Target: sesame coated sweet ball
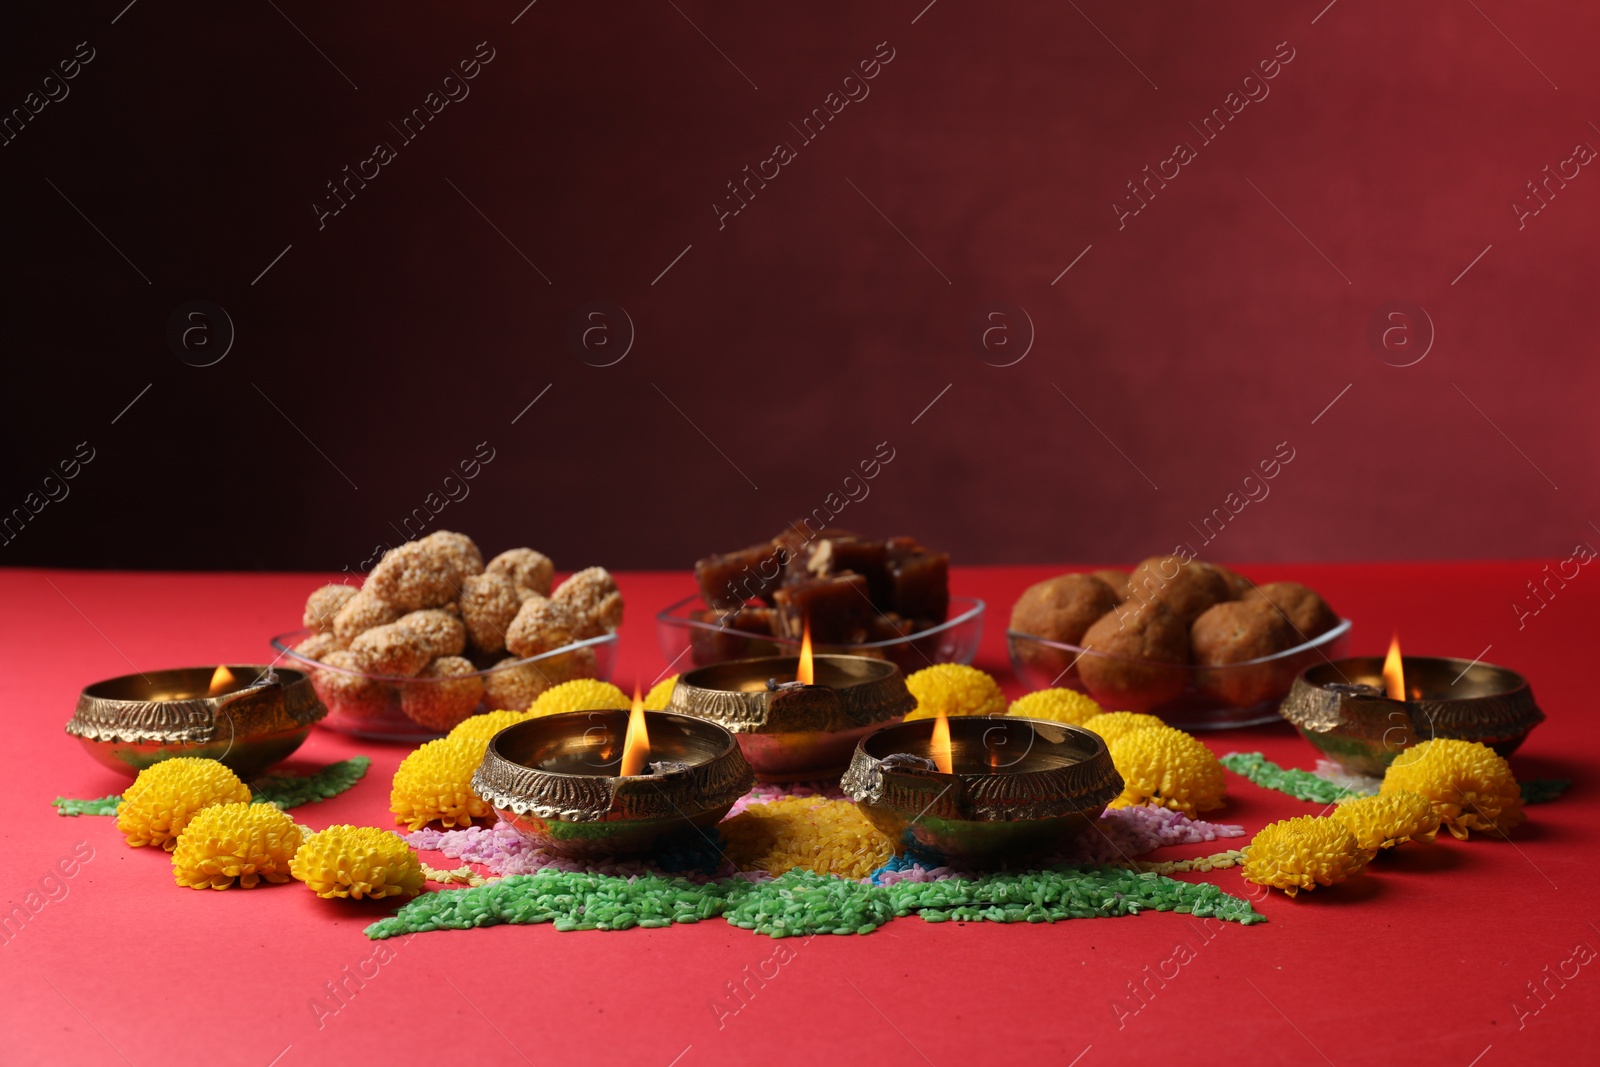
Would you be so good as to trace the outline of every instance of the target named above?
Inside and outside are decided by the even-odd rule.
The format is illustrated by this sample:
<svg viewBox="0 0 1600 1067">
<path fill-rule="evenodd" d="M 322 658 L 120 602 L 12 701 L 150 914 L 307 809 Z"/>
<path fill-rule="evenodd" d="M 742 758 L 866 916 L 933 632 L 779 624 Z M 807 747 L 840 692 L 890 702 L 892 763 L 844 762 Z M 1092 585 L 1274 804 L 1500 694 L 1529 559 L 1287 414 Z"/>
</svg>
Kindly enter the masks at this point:
<svg viewBox="0 0 1600 1067">
<path fill-rule="evenodd" d="M 253 888 L 263 881 L 278 883 L 289 882 L 292 859 L 303 842 L 303 830 L 290 816 L 272 804 L 228 803 L 206 808 L 191 820 L 178 840 L 172 861 L 175 880 L 182 888 L 226 890 L 236 884 L 242 888 Z"/>
<path fill-rule="evenodd" d="M 631 698 L 619 688 L 611 683 L 592 679 L 578 679 L 557 685 L 540 695 L 530 709 L 528 717 L 532 718 L 577 711 L 617 709 L 631 708 Z"/>
<path fill-rule="evenodd" d="M 1400 752 L 1386 771 L 1380 791 L 1385 794 L 1408 790 L 1426 797 L 1453 836 L 1466 840 L 1471 829 L 1501 835 L 1525 821 L 1521 792 L 1506 760 L 1483 743 L 1437 737 Z"/>
<path fill-rule="evenodd" d="M 1091 698 L 1084 694 L 1067 688 L 1047 688 L 1029 694 L 1011 703 L 1006 715 L 1052 720 L 1082 726 L 1090 719 L 1101 714 L 1105 710 Z"/>
<path fill-rule="evenodd" d="M 433 658 L 427 642 L 407 626 L 398 622 L 372 628 L 360 634 L 351 642 L 350 650 L 364 666 L 367 673 L 391 677 L 408 677 L 417 674 Z"/>
<path fill-rule="evenodd" d="M 1398 790 L 1359 798 L 1339 804 L 1329 815 L 1352 831 L 1363 849 L 1373 850 L 1389 848 L 1416 837 L 1433 840 L 1440 825 L 1440 817 L 1426 797 L 1410 791 Z"/>
<path fill-rule="evenodd" d="M 1301 816 L 1272 823 L 1257 833 L 1246 850 L 1242 873 L 1249 882 L 1281 890 L 1292 898 L 1302 889 L 1309 890 L 1334 884 L 1361 870 L 1372 854 L 1363 849 L 1352 831 L 1341 822 L 1327 817 Z"/>
<path fill-rule="evenodd" d="M 613 578 L 603 567 L 591 567 L 571 575 L 552 593 L 552 599 L 567 605 L 580 622 L 579 639 L 615 632 L 622 622 L 624 605 L 623 599 Z"/>
<path fill-rule="evenodd" d="M 471 738 L 443 738 L 423 744 L 402 761 L 392 781 L 390 809 L 398 823 L 415 831 L 437 820 L 444 828 L 469 827 L 475 819 L 485 823 L 493 821 L 493 809 L 473 792 L 470 782 L 483 756 L 483 743 Z"/>
<path fill-rule="evenodd" d="M 643 698 L 643 705 L 646 710 L 655 710 L 662 711 L 668 709 L 679 675 L 673 674 L 656 683 Z"/>
<path fill-rule="evenodd" d="M 324 898 L 381 899 L 395 896 L 414 897 L 423 890 L 424 877 L 420 862 L 414 850 L 395 833 L 373 827 L 337 825 L 306 837 L 292 858 L 290 869 L 292 876 Z"/>
<path fill-rule="evenodd" d="M 453 655 L 436 658 L 421 670 L 414 681 L 399 684 L 400 705 L 405 715 L 416 723 L 441 732 L 449 730 L 474 713 L 483 698 L 484 685 L 473 664 L 465 658 Z"/>
<path fill-rule="evenodd" d="M 331 630 L 334 617 L 358 592 L 357 587 L 340 584 L 328 584 L 317 589 L 308 598 L 304 607 L 302 623 L 305 628 L 317 635 Z"/>
<path fill-rule="evenodd" d="M 522 604 L 512 581 L 503 574 L 488 570 L 484 574 L 468 577 L 463 583 L 459 604 L 461 621 L 474 648 L 485 654 L 497 654 L 504 651 L 506 635 Z"/>
<path fill-rule="evenodd" d="M 304 659 L 316 661 L 321 659 L 330 652 L 341 651 L 345 648 L 331 632 L 313 634 L 292 648 L 293 652 Z"/>
<path fill-rule="evenodd" d="M 388 624 L 396 621 L 405 613 L 403 609 L 381 598 L 367 588 L 363 588 L 342 607 L 333 618 L 332 627 L 335 637 L 346 646 L 358 635 L 376 626 Z"/>
<path fill-rule="evenodd" d="M 411 612 L 397 620 L 397 625 L 404 627 L 416 635 L 432 657 L 458 656 L 465 650 L 467 635 L 463 621 L 454 612 L 440 609 L 431 609 Z"/>
<path fill-rule="evenodd" d="M 1085 728 L 1100 735 L 1109 747 L 1114 741 L 1135 730 L 1151 728 L 1163 728 L 1167 724 L 1155 715 L 1125 711 L 1112 711 L 1095 716 L 1083 723 Z"/>
<path fill-rule="evenodd" d="M 551 595 L 554 569 L 551 560 L 542 554 L 529 548 L 514 548 L 501 553 L 492 559 L 487 566 L 487 572 L 501 575 L 509 580 L 518 590 L 527 590 L 542 596 Z"/>
<path fill-rule="evenodd" d="M 318 697 L 332 713 L 354 720 L 370 720 L 386 713 L 393 697 L 392 686 L 367 676 L 362 657 L 350 651 L 334 651 L 322 655 L 321 664 L 334 670 L 312 669 L 311 678 Z"/>
<path fill-rule="evenodd" d="M 1167 726 L 1131 730 L 1108 745 L 1112 761 L 1124 781 L 1123 793 L 1111 802 L 1111 807 L 1148 805 L 1180 811 L 1189 816 L 1221 807 L 1226 784 L 1223 766 L 1206 745 L 1187 733 Z"/>
<path fill-rule="evenodd" d="M 388 551 L 368 576 L 364 589 L 407 611 L 440 607 L 455 601 L 466 578 L 483 570 L 481 557 L 471 542 L 462 535 L 441 531 L 420 540 L 406 543 Z"/>
<path fill-rule="evenodd" d="M 996 680 L 985 672 L 964 664 L 945 663 L 928 667 L 913 673 L 906 678 L 906 686 L 917 701 L 917 707 L 905 717 L 906 721 L 935 717 L 942 713 L 949 716 L 1002 715 L 1006 713 L 1007 701 Z"/>
<path fill-rule="evenodd" d="M 185 826 L 203 809 L 218 804 L 251 801 L 251 792 L 232 770 L 215 760 L 189 757 L 177 757 L 162 761 L 142 770 L 131 786 L 125 791 L 117 812 L 116 827 L 131 847 L 157 846 L 172 852 Z"/>
<path fill-rule="evenodd" d="M 1083 646 L 1090 651 L 1081 656 L 1076 667 L 1089 693 L 1102 705 L 1144 711 L 1176 698 L 1187 689 L 1190 649 L 1189 622 L 1162 602 L 1142 602 L 1136 597 L 1125 602 L 1093 624 L 1084 635 Z"/>
<path fill-rule="evenodd" d="M 506 648 L 514 654 L 526 658 L 555 650 L 575 642 L 582 624 L 567 603 L 551 598 L 535 597 L 523 602 L 506 635 Z"/>
<path fill-rule="evenodd" d="M 485 702 L 491 708 L 525 712 L 539 696 L 554 684 L 539 668 L 538 663 L 524 663 L 515 657 L 506 657 L 484 674 Z"/>
</svg>

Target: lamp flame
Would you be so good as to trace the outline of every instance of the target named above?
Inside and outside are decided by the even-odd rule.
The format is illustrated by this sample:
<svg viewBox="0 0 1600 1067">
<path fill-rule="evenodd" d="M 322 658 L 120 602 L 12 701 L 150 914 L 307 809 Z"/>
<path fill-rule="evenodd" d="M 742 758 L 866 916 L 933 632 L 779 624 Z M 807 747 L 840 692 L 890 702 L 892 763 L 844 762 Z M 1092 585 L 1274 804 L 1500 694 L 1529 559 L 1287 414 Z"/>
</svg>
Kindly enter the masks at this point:
<svg viewBox="0 0 1600 1067">
<path fill-rule="evenodd" d="M 1386 695 L 1389 699 L 1403 701 L 1408 697 L 1404 681 L 1401 652 L 1397 633 L 1392 640 L 1383 664 L 1382 673 Z"/>
<path fill-rule="evenodd" d="M 626 732 L 620 770 L 620 776 L 636 776 L 644 770 L 650 751 L 643 705 L 639 689 L 636 684 Z"/>
<path fill-rule="evenodd" d="M 953 765 L 951 739 L 948 717 L 941 712 L 935 718 L 930 745 L 930 753 L 940 773 L 953 774 Z"/>
<path fill-rule="evenodd" d="M 215 670 L 209 684 L 207 696 L 215 696 L 228 691 L 234 687 L 236 683 L 235 677 L 227 667 L 219 665 Z"/>
<path fill-rule="evenodd" d="M 806 618 L 804 626 L 803 635 L 796 675 L 796 680 L 805 685 L 814 685 L 814 661 L 809 618 Z"/>
</svg>

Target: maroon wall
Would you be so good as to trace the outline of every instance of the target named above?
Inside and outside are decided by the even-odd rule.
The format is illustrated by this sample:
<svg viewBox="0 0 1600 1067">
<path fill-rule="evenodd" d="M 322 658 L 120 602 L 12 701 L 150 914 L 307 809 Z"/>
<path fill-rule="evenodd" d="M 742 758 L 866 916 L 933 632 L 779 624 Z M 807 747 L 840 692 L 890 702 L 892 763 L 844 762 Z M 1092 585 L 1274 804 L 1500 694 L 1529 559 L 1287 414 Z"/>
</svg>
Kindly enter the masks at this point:
<svg viewBox="0 0 1600 1067">
<path fill-rule="evenodd" d="M 543 0 L 444 5 L 170 4 L 112 2 L 5 18 L 0 108 L 40 106 L 0 149 L 0 189 L 6 194 L 8 399 L 2 508 L 39 511 L 7 532 L 0 564 L 358 568 L 413 510 L 466 491 L 428 523 L 472 532 L 490 550 L 528 542 L 566 566 L 677 567 L 855 493 L 837 521 L 874 533 L 911 533 L 967 562 L 1133 559 L 1187 539 L 1210 559 L 1561 555 L 1595 531 L 1594 246 L 1600 179 L 1584 161 L 1600 143 L 1592 4 L 1300 4 L 740 4 L 687 0 L 607 6 Z M 195 299 L 225 308 L 237 334 L 225 359 L 204 368 L 203 330 L 169 342 L 173 313 Z M 370 176 L 337 214 L 324 186 L 347 166 Z M 435 90 L 438 111 L 409 143 L 394 127 Z M 726 186 L 748 167 L 769 176 L 737 214 Z M 84 40 L 94 55 L 70 81 L 43 81 Z M 609 301 L 610 333 L 571 328 L 594 301 Z M 845 480 L 862 461 L 893 451 L 871 482 Z M 492 448 L 470 483 L 445 476 Z M 811 141 L 801 133 L 814 108 L 828 119 Z M 471 80 L 443 80 L 477 53 Z M 1245 480 L 1277 455 L 1274 479 Z M 77 477 L 45 482 L 63 460 Z"/>
</svg>

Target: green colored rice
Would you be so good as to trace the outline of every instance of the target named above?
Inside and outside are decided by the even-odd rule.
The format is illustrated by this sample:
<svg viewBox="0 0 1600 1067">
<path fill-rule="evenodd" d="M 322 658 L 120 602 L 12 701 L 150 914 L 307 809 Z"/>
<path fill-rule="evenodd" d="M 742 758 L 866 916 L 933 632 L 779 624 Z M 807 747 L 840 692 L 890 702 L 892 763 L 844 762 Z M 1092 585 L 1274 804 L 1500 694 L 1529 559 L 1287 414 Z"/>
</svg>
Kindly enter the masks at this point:
<svg viewBox="0 0 1600 1067">
<path fill-rule="evenodd" d="M 867 934 L 895 917 L 889 889 L 833 876 L 817 874 L 797 867 L 769 882 L 736 884 L 729 887 L 724 918 L 731 924 L 776 938 L 824 933 L 839 934 Z"/>
<path fill-rule="evenodd" d="M 928 882 L 901 881 L 887 888 L 897 915 L 915 914 L 927 921 L 1053 922 L 1064 919 L 1106 917 L 1136 914 L 1142 910 L 1170 911 L 1249 924 L 1265 921 L 1246 900 L 1229 895 L 1211 883 L 1190 884 L 1152 873 L 1108 867 L 1084 867 L 1044 871 L 992 874 L 973 879 L 954 878 Z"/>
<path fill-rule="evenodd" d="M 79 799 L 58 797 L 52 802 L 60 815 L 75 817 L 83 815 L 114 816 L 122 798 L 120 794 L 114 794 L 106 797 L 95 799 Z"/>
<path fill-rule="evenodd" d="M 1302 770 L 1284 768 L 1266 759 L 1261 752 L 1248 753 L 1230 753 L 1219 759 L 1224 767 L 1248 779 L 1257 785 L 1284 793 L 1297 799 L 1324 804 L 1334 803 L 1351 795 L 1347 788 Z"/>
</svg>

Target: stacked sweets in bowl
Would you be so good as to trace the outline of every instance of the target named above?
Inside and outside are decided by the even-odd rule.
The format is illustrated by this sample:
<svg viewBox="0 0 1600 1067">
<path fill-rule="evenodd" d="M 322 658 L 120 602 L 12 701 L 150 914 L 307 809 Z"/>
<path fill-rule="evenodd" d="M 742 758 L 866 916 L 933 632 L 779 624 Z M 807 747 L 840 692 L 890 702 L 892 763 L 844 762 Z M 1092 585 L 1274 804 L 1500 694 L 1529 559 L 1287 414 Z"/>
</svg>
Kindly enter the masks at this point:
<svg viewBox="0 0 1600 1067">
<path fill-rule="evenodd" d="M 302 629 L 277 636 L 272 643 L 289 665 L 308 671 L 329 713 L 322 725 L 362 736 L 414 741 L 442 734 L 469 716 L 492 709 L 525 710 L 544 689 L 578 677 L 610 678 L 624 602 L 610 574 L 593 566 L 556 584 L 551 559 L 530 548 L 513 548 L 485 561 L 478 547 L 464 534 L 440 531 L 389 550 L 360 586 L 334 583 L 314 590 L 305 604 Z"/>
</svg>

